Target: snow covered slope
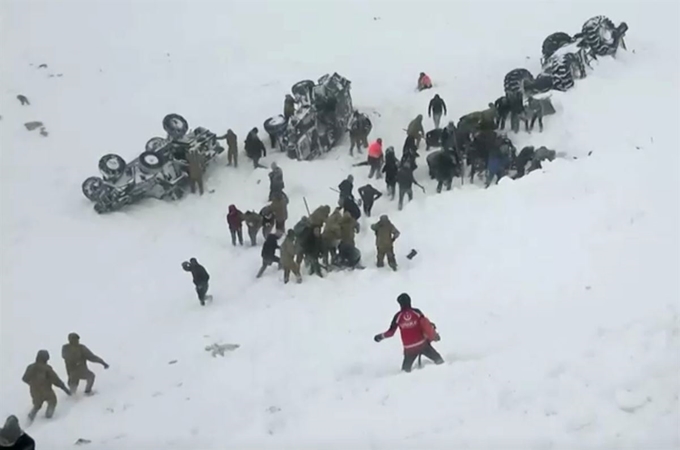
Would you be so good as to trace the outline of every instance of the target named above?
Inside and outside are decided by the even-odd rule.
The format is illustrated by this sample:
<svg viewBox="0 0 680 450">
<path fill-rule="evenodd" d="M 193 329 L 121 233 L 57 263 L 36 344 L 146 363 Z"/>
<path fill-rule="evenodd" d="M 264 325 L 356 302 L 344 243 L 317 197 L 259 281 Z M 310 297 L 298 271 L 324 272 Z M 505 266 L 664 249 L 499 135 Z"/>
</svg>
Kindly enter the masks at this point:
<svg viewBox="0 0 680 450">
<path fill-rule="evenodd" d="M 62 396 L 53 421 L 39 417 L 29 430 L 41 448 L 66 449 L 79 437 L 92 440 L 91 448 L 246 449 L 679 448 L 680 342 L 680 245 L 678 4 L 671 2 L 556 3 L 323 1 L 221 2 L 40 2 L 24 0 L 2 2 L 0 32 L 0 157 L 1 315 L 0 414 L 15 413 L 23 420 L 30 406 L 28 390 L 19 379 L 39 348 L 49 349 L 53 367 L 65 378 L 59 350 L 71 330 L 112 366 L 107 372 L 96 366 L 98 395 L 89 398 Z M 97 173 L 97 161 L 104 152 L 136 157 L 149 137 L 162 134 L 161 120 L 167 112 L 183 113 L 192 126 L 202 125 L 221 133 L 231 126 L 242 141 L 247 131 L 280 111 L 291 83 L 337 71 L 351 80 L 355 106 L 372 114 L 375 136 L 400 149 L 404 128 L 437 91 L 447 101 L 452 121 L 502 95 L 502 76 L 516 66 L 538 72 L 541 41 L 553 31 L 577 32 L 585 20 L 599 13 L 629 24 L 628 51 L 597 64 L 592 75 L 567 93 L 552 96 L 559 113 L 546 119 L 546 132 L 517 136 L 516 145 L 546 145 L 580 158 L 554 161 L 538 173 L 485 190 L 467 185 L 437 196 L 423 166 L 415 174 L 429 189 L 398 213 L 395 204 L 379 199 L 373 215 L 388 213 L 403 235 L 397 242 L 399 273 L 374 268 L 373 236 L 364 230 L 356 239 L 368 269 L 284 286 L 273 268 L 255 282 L 260 249 L 232 248 L 224 218 L 231 202 L 244 210 L 262 207 L 267 195 L 267 170 L 253 170 L 243 156 L 239 170 L 217 166 L 206 183 L 211 193 L 174 203 L 146 202 L 114 214 L 98 217 L 80 191 L 81 180 Z M 303 195 L 312 207 L 337 201 L 333 188 L 350 172 L 363 185 L 367 168 L 352 168 L 346 144 L 317 162 L 293 162 L 274 152 L 265 162 L 278 161 L 284 170 L 292 225 L 304 212 Z M 386 329 L 403 291 L 437 324 L 443 339 L 437 346 L 448 364 L 401 375 L 398 337 L 375 345 L 371 336 Z M 194 255 L 210 270 L 214 303 L 201 309 L 180 262 Z M 437 86 L 431 93 L 412 91 L 419 71 L 428 71 Z M 203 348 L 216 342 L 241 344 L 239 349 L 215 359 Z M 28 120 L 44 121 L 49 137 L 22 128 Z M 26 94 L 32 105 L 20 107 L 16 94 Z M 413 247 L 420 253 L 410 262 L 403 257 Z"/>
</svg>

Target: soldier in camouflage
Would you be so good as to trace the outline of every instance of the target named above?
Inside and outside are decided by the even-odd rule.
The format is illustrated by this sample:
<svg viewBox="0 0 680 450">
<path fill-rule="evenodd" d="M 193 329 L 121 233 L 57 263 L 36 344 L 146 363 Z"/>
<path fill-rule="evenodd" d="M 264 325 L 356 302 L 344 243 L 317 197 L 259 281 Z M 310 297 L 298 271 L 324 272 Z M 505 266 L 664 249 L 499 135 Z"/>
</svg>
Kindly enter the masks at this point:
<svg viewBox="0 0 680 450">
<path fill-rule="evenodd" d="M 91 394 L 93 385 L 95 380 L 95 374 L 87 368 L 87 361 L 102 365 L 106 370 L 110 366 L 102 359 L 93 353 L 84 345 L 79 342 L 80 337 L 77 333 L 73 332 L 68 335 L 68 343 L 63 345 L 62 350 L 62 357 L 65 362 L 68 379 L 68 385 L 71 393 L 75 393 L 78 387 L 80 380 L 86 380 L 85 394 Z"/>
<path fill-rule="evenodd" d="M 55 386 L 63 390 L 66 394 L 70 396 L 72 392 L 66 386 L 48 363 L 50 357 L 48 350 L 39 350 L 37 354 L 35 362 L 29 365 L 26 369 L 22 379 L 23 382 L 29 385 L 33 406 L 28 416 L 32 422 L 44 403 L 47 402 L 46 418 L 51 418 L 55 410 L 57 403 L 57 399 L 52 387 Z"/>
</svg>

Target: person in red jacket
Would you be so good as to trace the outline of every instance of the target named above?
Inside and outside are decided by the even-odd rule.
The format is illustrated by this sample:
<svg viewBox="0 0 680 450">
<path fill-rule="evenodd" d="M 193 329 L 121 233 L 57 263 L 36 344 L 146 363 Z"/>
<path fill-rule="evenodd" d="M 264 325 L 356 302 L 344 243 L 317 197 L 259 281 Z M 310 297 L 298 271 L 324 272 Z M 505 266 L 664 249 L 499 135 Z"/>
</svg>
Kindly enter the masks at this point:
<svg viewBox="0 0 680 450">
<path fill-rule="evenodd" d="M 383 139 L 379 138 L 369 145 L 368 150 L 368 163 L 370 167 L 370 171 L 368 177 L 372 178 L 375 174 L 378 179 L 380 179 L 383 173 L 381 172 L 383 159 L 382 140 Z"/>
<path fill-rule="evenodd" d="M 410 372 L 413 364 L 418 356 L 423 355 L 435 362 L 435 364 L 442 364 L 444 361 L 441 355 L 432 347 L 431 342 L 441 340 L 434 326 L 420 310 L 412 307 L 410 295 L 403 293 L 398 296 L 397 300 L 400 306 L 400 310 L 394 317 L 389 328 L 386 332 L 378 334 L 374 337 L 375 342 L 379 342 L 386 338 L 392 337 L 399 328 L 404 350 L 404 357 L 402 365 L 402 370 L 406 372 Z"/>
<path fill-rule="evenodd" d="M 227 221 L 228 223 L 233 245 L 236 246 L 236 240 L 238 237 L 239 244 L 243 247 L 243 236 L 242 232 L 243 214 L 240 210 L 237 209 L 235 205 L 229 205 L 229 211 L 227 215 Z"/>
</svg>

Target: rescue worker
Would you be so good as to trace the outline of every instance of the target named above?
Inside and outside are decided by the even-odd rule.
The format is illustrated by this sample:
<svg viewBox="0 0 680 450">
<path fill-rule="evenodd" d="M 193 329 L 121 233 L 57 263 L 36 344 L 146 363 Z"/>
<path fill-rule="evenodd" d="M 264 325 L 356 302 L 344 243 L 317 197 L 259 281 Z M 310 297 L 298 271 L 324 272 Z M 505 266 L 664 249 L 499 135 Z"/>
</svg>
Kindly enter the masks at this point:
<svg viewBox="0 0 680 450">
<path fill-rule="evenodd" d="M 309 274 L 312 275 L 316 274 L 323 279 L 323 276 L 319 259 L 323 253 L 323 244 L 320 227 L 314 227 L 310 226 L 303 242 L 302 245 L 304 253 L 305 261 L 310 270 Z"/>
<path fill-rule="evenodd" d="M 84 345 L 79 342 L 80 336 L 74 332 L 68 334 L 68 343 L 62 346 L 61 355 L 65 362 L 66 370 L 68 377 L 67 381 L 69 389 L 72 394 L 76 393 L 80 380 L 86 380 L 86 386 L 84 392 L 87 396 L 92 393 L 92 389 L 95 379 L 95 375 L 87 366 L 88 361 L 94 363 L 101 364 L 106 370 L 110 366 L 101 358 L 93 353 Z"/>
<path fill-rule="evenodd" d="M 359 154 L 363 153 L 361 148 L 368 147 L 367 139 L 372 128 L 372 124 L 368 116 L 355 110 L 348 125 L 348 129 L 350 136 L 350 156 L 353 156 L 353 149 L 356 147 Z"/>
<path fill-rule="evenodd" d="M 376 236 L 377 262 L 377 267 L 382 268 L 384 265 L 384 259 L 387 255 L 388 264 L 395 272 L 397 269 L 397 265 L 394 253 L 394 242 L 400 235 L 400 233 L 396 227 L 392 224 L 387 215 L 382 215 L 377 223 L 371 225 L 371 228 L 374 232 Z"/>
<path fill-rule="evenodd" d="M 295 276 L 298 284 L 302 282 L 299 264 L 295 261 L 296 251 L 296 238 L 294 230 L 289 229 L 283 242 L 280 248 L 281 262 L 284 272 L 284 285 L 289 282 L 291 271 Z"/>
<path fill-rule="evenodd" d="M 35 443 L 34 439 L 22 430 L 19 424 L 18 418 L 13 415 L 7 416 L 7 418 L 2 428 L 0 428 L 0 448 L 8 450 L 35 450 Z"/>
<path fill-rule="evenodd" d="M 368 151 L 368 161 L 370 169 L 368 177 L 370 180 L 375 174 L 378 179 L 382 178 L 381 168 L 383 160 L 382 140 L 383 139 L 379 138 L 369 146 Z"/>
<path fill-rule="evenodd" d="M 285 97 L 284 103 L 283 114 L 285 119 L 287 120 L 294 115 L 295 111 L 295 101 L 291 94 L 287 94 Z"/>
<path fill-rule="evenodd" d="M 405 196 L 408 196 L 410 202 L 413 200 L 413 191 L 412 187 L 414 183 L 417 185 L 425 192 L 425 188 L 415 180 L 413 174 L 413 170 L 408 163 L 402 163 L 397 174 L 397 182 L 399 186 L 399 192 L 398 209 L 403 210 L 403 201 Z"/>
<path fill-rule="evenodd" d="M 28 415 L 29 420 L 33 421 L 38 412 L 42 407 L 43 403 L 47 402 L 46 418 L 52 418 L 57 404 L 57 398 L 52 387 L 55 386 L 64 391 L 68 396 L 72 396 L 72 391 L 68 389 L 63 382 L 48 363 L 50 356 L 48 350 L 38 350 L 35 362 L 27 366 L 21 381 L 29 385 L 33 406 Z"/>
<path fill-rule="evenodd" d="M 387 149 L 385 153 L 385 163 L 382 172 L 385 173 L 385 179 L 387 190 L 390 200 L 394 200 L 395 196 L 396 189 L 398 166 L 398 162 L 394 150 L 394 148 L 390 146 Z"/>
<path fill-rule="evenodd" d="M 337 248 L 340 242 L 341 234 L 341 229 L 340 224 L 342 216 L 341 208 L 336 208 L 326 221 L 322 234 L 322 240 L 323 246 L 322 250 L 323 262 L 325 266 L 328 266 L 330 261 L 335 257 Z"/>
<path fill-rule="evenodd" d="M 340 242 L 348 245 L 355 246 L 355 234 L 357 230 L 357 220 L 353 217 L 349 211 L 344 211 L 340 220 Z"/>
<path fill-rule="evenodd" d="M 274 227 L 275 223 L 275 215 L 271 205 L 266 205 L 260 210 L 260 215 L 262 219 L 262 234 L 265 239 L 268 237 Z"/>
<path fill-rule="evenodd" d="M 227 220 L 231 236 L 233 246 L 236 246 L 237 237 L 238 238 L 239 244 L 243 247 L 243 243 L 242 224 L 244 219 L 241 211 L 237 209 L 235 205 L 229 205 L 229 211 L 227 215 Z"/>
<path fill-rule="evenodd" d="M 417 87 L 418 91 L 422 91 L 423 90 L 432 88 L 432 83 L 430 77 L 423 72 L 421 72 L 418 79 L 417 83 Z"/>
<path fill-rule="evenodd" d="M 322 228 L 329 216 L 331 211 L 329 205 L 321 205 L 313 211 L 309 218 L 309 222 L 311 226 Z"/>
<path fill-rule="evenodd" d="M 271 208 L 275 218 L 275 224 L 277 233 L 280 236 L 285 233 L 285 223 L 288 217 L 288 212 L 287 208 L 288 202 L 288 198 L 283 191 L 274 193 L 271 203 Z"/>
<path fill-rule="evenodd" d="M 419 148 L 421 138 L 423 138 L 425 133 L 422 122 L 423 118 L 423 114 L 418 114 L 409 124 L 407 130 L 407 135 L 415 139 L 415 145 L 416 149 Z"/>
<path fill-rule="evenodd" d="M 192 274 L 193 281 L 200 304 L 204 306 L 206 301 L 213 297 L 207 295 L 209 287 L 209 274 L 205 268 L 197 262 L 196 258 L 191 258 L 188 262 L 186 261 L 182 263 L 183 270 Z"/>
<path fill-rule="evenodd" d="M 196 187 L 197 185 L 201 196 L 204 192 L 203 179 L 203 163 L 204 165 L 203 157 L 199 151 L 193 148 L 187 151 L 187 160 L 191 193 L 196 193 Z"/>
<path fill-rule="evenodd" d="M 253 211 L 248 211 L 243 214 L 243 218 L 246 223 L 251 244 L 253 247 L 257 245 L 257 234 L 261 227 L 262 229 L 263 220 L 261 215 Z"/>
<path fill-rule="evenodd" d="M 351 174 L 338 185 L 339 195 L 339 201 L 338 203 L 340 207 L 343 207 L 346 198 L 354 199 L 353 192 L 353 184 L 354 178 Z"/>
<path fill-rule="evenodd" d="M 217 140 L 226 140 L 227 146 L 227 154 L 228 162 L 227 166 L 231 166 L 233 165 L 236 169 L 238 166 L 238 152 L 237 135 L 229 128 L 227 132 L 224 136 L 218 137 L 217 136 Z"/>
<path fill-rule="evenodd" d="M 432 360 L 435 364 L 439 365 L 444 363 L 442 356 L 432 347 L 431 342 L 437 342 L 441 339 L 435 327 L 421 311 L 411 306 L 411 299 L 408 294 L 403 293 L 398 296 L 397 300 L 400 306 L 400 310 L 393 318 L 389 328 L 386 332 L 375 335 L 374 340 L 379 343 L 386 338 L 392 337 L 399 328 L 401 336 L 403 347 L 404 356 L 402 366 L 402 370 L 408 373 L 412 370 L 413 363 L 421 354 Z"/>
<path fill-rule="evenodd" d="M 258 130 L 255 126 L 248 134 L 245 141 L 245 150 L 247 155 L 253 162 L 254 168 L 266 168 L 258 163 L 262 157 L 266 157 L 266 149 L 264 145 L 258 136 Z"/>
<path fill-rule="evenodd" d="M 437 93 L 431 100 L 428 107 L 428 117 L 432 117 L 434 122 L 435 128 L 439 130 L 442 114 L 447 116 L 447 110 L 445 102 L 440 97 Z"/>
<path fill-rule="evenodd" d="M 270 190 L 268 200 L 271 201 L 276 193 L 282 193 L 285 186 L 284 182 L 282 169 L 278 166 L 276 162 L 271 162 L 271 172 L 269 173 L 270 185 Z"/>
<path fill-rule="evenodd" d="M 268 266 L 274 263 L 278 263 L 280 267 L 281 262 L 279 257 L 275 254 L 277 249 L 279 249 L 278 241 L 278 236 L 275 234 L 269 234 L 265 240 L 262 249 L 261 253 L 262 261 L 262 265 L 255 278 L 260 278 Z"/>
<path fill-rule="evenodd" d="M 371 212 L 374 202 L 382 196 L 382 193 L 376 189 L 370 184 L 368 184 L 358 189 L 358 192 L 362 201 L 363 210 L 367 217 L 370 217 Z"/>
</svg>

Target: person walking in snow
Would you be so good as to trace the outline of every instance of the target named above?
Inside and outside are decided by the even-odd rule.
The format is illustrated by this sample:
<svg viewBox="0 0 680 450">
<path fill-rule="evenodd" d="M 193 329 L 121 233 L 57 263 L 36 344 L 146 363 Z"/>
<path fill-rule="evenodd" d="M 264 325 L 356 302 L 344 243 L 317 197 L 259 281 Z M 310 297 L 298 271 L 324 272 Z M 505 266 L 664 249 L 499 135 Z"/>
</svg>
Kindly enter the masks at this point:
<svg viewBox="0 0 680 450">
<path fill-rule="evenodd" d="M 363 210 L 367 217 L 370 217 L 371 212 L 374 202 L 382 196 L 382 193 L 376 189 L 370 184 L 370 183 L 358 189 L 359 194 L 362 201 Z"/>
<path fill-rule="evenodd" d="M 440 123 L 442 115 L 447 115 L 447 110 L 445 102 L 440 97 L 437 93 L 432 99 L 429 104 L 428 111 L 428 117 L 432 117 L 434 122 L 435 128 L 438 129 L 440 128 Z"/>
<path fill-rule="evenodd" d="M 275 234 L 269 234 L 265 240 L 262 249 L 261 253 L 262 261 L 262 265 L 255 278 L 260 278 L 263 274 L 267 267 L 268 267 L 274 263 L 280 264 L 281 262 L 279 257 L 275 254 L 277 249 L 279 249 L 278 240 L 278 236 Z"/>
<path fill-rule="evenodd" d="M 390 146 L 387 149 L 385 153 L 385 163 L 382 171 L 385 175 L 385 179 L 387 190 L 390 200 L 394 200 L 396 191 L 397 178 L 398 166 L 398 161 L 394 151 L 394 148 Z"/>
<path fill-rule="evenodd" d="M 272 201 L 276 194 L 281 193 L 285 187 L 282 170 L 276 162 L 271 162 L 271 171 L 269 174 L 270 184 L 269 201 Z"/>
<path fill-rule="evenodd" d="M 62 346 L 62 357 L 64 360 L 68 377 L 67 381 L 69 389 L 72 394 L 76 393 L 80 380 L 86 381 L 84 393 L 91 396 L 93 387 L 95 380 L 95 374 L 87 367 L 87 362 L 97 363 L 108 369 L 109 365 L 101 358 L 93 353 L 89 348 L 80 343 L 80 337 L 75 331 L 68 334 L 68 342 Z"/>
<path fill-rule="evenodd" d="M 237 237 L 238 238 L 239 244 L 243 247 L 243 240 L 242 225 L 244 218 L 242 212 L 236 208 L 233 204 L 229 206 L 229 211 L 227 215 L 227 220 L 231 236 L 233 246 L 236 246 Z"/>
<path fill-rule="evenodd" d="M 35 361 L 27 367 L 21 380 L 29 386 L 33 406 L 28 416 L 30 421 L 34 420 L 38 412 L 42 407 L 44 403 L 47 403 L 46 418 L 51 418 L 56 408 L 57 402 L 56 394 L 54 393 L 53 386 L 57 387 L 64 391 L 69 397 L 73 394 L 71 392 L 48 363 L 50 356 L 48 350 L 38 350 Z"/>
<path fill-rule="evenodd" d="M 253 162 L 254 168 L 266 168 L 258 163 L 262 157 L 266 157 L 266 149 L 263 143 L 258 136 L 258 130 L 255 126 L 248 134 L 245 141 L 245 150 L 247 155 Z"/>
<path fill-rule="evenodd" d="M 369 179 L 376 175 L 376 178 L 380 179 L 382 177 L 381 168 L 383 160 L 382 140 L 383 139 L 379 138 L 369 146 L 368 151 L 368 161 L 370 168 L 368 177 Z"/>
<path fill-rule="evenodd" d="M 383 339 L 392 337 L 399 328 L 402 341 L 404 356 L 401 369 L 406 372 L 411 372 L 413 364 L 421 354 L 432 360 L 435 364 L 439 365 L 444 363 L 442 356 L 433 348 L 431 342 L 438 342 L 440 337 L 436 330 L 435 326 L 429 320 L 419 309 L 412 307 L 410 295 L 403 293 L 396 298 L 400 306 L 400 311 L 395 314 L 389 328 L 386 332 L 378 334 L 374 336 L 374 341 L 380 343 Z"/>
<path fill-rule="evenodd" d="M 210 300 L 212 296 L 207 295 L 209 284 L 209 275 L 205 268 L 197 262 L 196 258 L 191 258 L 188 262 L 186 261 L 182 263 L 183 270 L 192 274 L 193 281 L 199 301 L 202 307 L 205 305 L 206 300 Z"/>
</svg>

